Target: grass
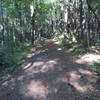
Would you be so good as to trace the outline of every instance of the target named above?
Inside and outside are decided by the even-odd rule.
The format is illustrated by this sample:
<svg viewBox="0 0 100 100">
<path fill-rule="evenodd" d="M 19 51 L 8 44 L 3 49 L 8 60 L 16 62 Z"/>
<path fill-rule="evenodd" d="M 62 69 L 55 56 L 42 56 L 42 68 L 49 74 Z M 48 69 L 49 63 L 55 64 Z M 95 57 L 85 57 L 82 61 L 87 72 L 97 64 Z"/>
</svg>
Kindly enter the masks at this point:
<svg viewBox="0 0 100 100">
<path fill-rule="evenodd" d="M 3 55 L 1 59 L 2 59 L 2 63 L 1 61 L 2 65 L 1 68 L 2 72 L 1 70 L 0 75 L 3 77 L 0 78 L 0 80 L 3 80 L 1 78 L 6 78 L 7 77 L 17 68 L 18 68 L 20 63 L 21 63 L 22 59 L 26 58 L 27 54 L 30 53 L 32 48 L 35 48 L 35 46 L 28 44 L 29 45 L 25 44 L 24 47 L 22 44 L 13 54 L 10 52 L 5 51 L 7 50 L 3 51 L 2 49 L 2 55 Z M 1 55 L 1 51 L 0 53 Z"/>
<path fill-rule="evenodd" d="M 100 62 L 95 62 L 94 64 L 90 66 L 90 70 L 99 74 L 100 76 Z"/>
<path fill-rule="evenodd" d="M 77 42 L 78 41 L 69 41 L 69 40 L 64 38 L 64 36 L 60 34 L 57 34 L 55 35 L 51 38 L 54 38 L 52 39 L 56 41 L 65 48 L 69 49 L 72 48 L 73 50 L 73 52 L 74 56 L 78 57 L 79 56 L 87 52 L 86 51 L 83 47 L 81 47 L 79 46 Z"/>
<path fill-rule="evenodd" d="M 79 56 L 84 54 L 88 52 L 83 48 L 77 47 L 75 47 L 73 51 L 74 56 L 78 57 Z"/>
</svg>

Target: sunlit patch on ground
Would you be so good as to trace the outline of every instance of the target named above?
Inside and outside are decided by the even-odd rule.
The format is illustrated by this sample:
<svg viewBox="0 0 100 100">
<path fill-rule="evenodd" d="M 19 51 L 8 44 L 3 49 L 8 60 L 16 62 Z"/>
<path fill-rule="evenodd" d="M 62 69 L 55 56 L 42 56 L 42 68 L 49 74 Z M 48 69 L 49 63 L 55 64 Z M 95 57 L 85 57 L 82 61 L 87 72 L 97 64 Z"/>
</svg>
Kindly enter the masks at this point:
<svg viewBox="0 0 100 100">
<path fill-rule="evenodd" d="M 42 72 L 46 72 L 50 70 L 52 70 L 56 67 L 54 66 L 58 63 L 54 60 L 51 60 L 47 62 L 42 66 L 41 71 Z"/>
<path fill-rule="evenodd" d="M 57 64 L 57 59 L 46 61 L 48 62 L 43 61 L 43 59 L 37 59 L 40 60 L 33 63 L 32 62 L 25 65 L 24 65 L 23 69 L 27 71 L 32 71 L 34 73 L 42 72 L 46 72 L 54 69 L 56 64 Z"/>
<path fill-rule="evenodd" d="M 71 85 L 78 91 L 82 93 L 86 93 L 91 90 L 94 88 L 90 85 L 87 85 L 86 83 L 83 85 L 80 84 L 80 81 L 81 75 L 78 75 L 76 71 L 72 71 L 74 72 L 70 72 L 70 79 L 69 80 Z"/>
<path fill-rule="evenodd" d="M 34 98 L 38 100 L 39 99 L 46 99 L 47 96 L 49 92 L 48 88 L 45 86 L 44 85 L 41 81 L 31 81 L 27 86 L 28 94 L 26 94 L 34 97 Z"/>
<path fill-rule="evenodd" d="M 18 81 L 22 81 L 24 78 L 23 74 L 22 76 L 18 77 L 17 81 L 18 79 Z"/>
<path fill-rule="evenodd" d="M 95 62 L 96 62 L 100 61 L 100 55 L 96 54 L 86 54 L 82 56 L 77 60 L 75 61 L 80 64 L 82 63 L 86 63 L 90 65 L 91 65 Z"/>
<path fill-rule="evenodd" d="M 85 61 L 89 62 L 94 60 L 93 55 L 91 57 L 89 54 L 87 58 L 87 56 L 83 56 L 79 59 L 76 61 L 77 57 L 76 59 L 69 51 L 62 48 L 54 43 L 54 44 L 48 40 L 47 39 L 46 44 L 44 42 L 44 47 L 38 50 L 35 51 L 37 52 L 31 52 L 33 53 L 29 55 L 29 59 L 25 60 L 22 64 L 20 70 L 19 69 L 10 80 L 4 82 L 2 86 L 4 87 L 4 94 L 3 93 L 1 94 L 0 95 L 3 99 L 0 99 L 1 100 L 7 100 L 3 98 L 5 94 L 7 98 L 10 97 L 12 99 L 8 99 L 8 100 L 67 100 L 92 100 L 90 95 L 94 94 L 95 95 L 99 98 L 99 89 L 97 92 L 96 86 L 95 88 L 96 84 L 97 78 L 95 73 L 89 71 L 86 65 Z M 88 94 L 88 99 L 84 99 Z M 99 59 L 99 58 L 97 55 L 96 57 Z M 96 99 L 94 100 L 98 100 L 100 99 Z M 80 61 L 80 63 L 77 62 Z M 14 98 L 17 97 L 19 98 Z M 50 42 L 50 46 L 49 44 Z M 0 91 L 1 93 L 1 89 Z"/>
<path fill-rule="evenodd" d="M 88 70 L 80 69 L 79 68 L 79 72 L 84 75 L 90 76 L 91 77 L 95 76 L 95 73 L 92 72 Z"/>
<path fill-rule="evenodd" d="M 32 66 L 35 67 L 41 66 L 45 63 L 41 61 L 36 61 L 38 62 L 34 62 Z"/>
<path fill-rule="evenodd" d="M 62 49 L 63 48 L 58 48 L 57 51 L 61 51 Z"/>
<path fill-rule="evenodd" d="M 35 55 L 33 54 L 29 54 L 28 53 L 27 58 L 30 58 Z"/>
<path fill-rule="evenodd" d="M 32 63 L 28 63 L 23 69 L 26 69 L 30 67 Z"/>
</svg>

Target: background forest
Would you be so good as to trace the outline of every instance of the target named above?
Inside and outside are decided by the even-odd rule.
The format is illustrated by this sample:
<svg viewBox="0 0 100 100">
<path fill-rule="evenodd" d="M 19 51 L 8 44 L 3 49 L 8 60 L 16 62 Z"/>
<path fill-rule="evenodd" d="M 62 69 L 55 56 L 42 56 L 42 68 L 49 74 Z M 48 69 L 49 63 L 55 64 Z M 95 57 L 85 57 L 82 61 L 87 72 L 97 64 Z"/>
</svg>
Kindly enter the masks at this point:
<svg viewBox="0 0 100 100">
<path fill-rule="evenodd" d="M 74 51 L 73 51 L 75 55 L 78 55 L 87 51 L 91 48 L 94 48 L 95 50 L 99 50 L 100 44 L 100 0 L 48 0 L 50 1 L 44 0 L 0 0 L 0 73 L 2 73 L 7 74 L 15 69 L 20 62 L 26 55 L 30 50 L 31 48 L 35 48 L 38 43 L 44 38 L 55 39 L 53 40 L 59 41 L 59 43 L 65 47 L 70 48 L 74 48 Z"/>
</svg>

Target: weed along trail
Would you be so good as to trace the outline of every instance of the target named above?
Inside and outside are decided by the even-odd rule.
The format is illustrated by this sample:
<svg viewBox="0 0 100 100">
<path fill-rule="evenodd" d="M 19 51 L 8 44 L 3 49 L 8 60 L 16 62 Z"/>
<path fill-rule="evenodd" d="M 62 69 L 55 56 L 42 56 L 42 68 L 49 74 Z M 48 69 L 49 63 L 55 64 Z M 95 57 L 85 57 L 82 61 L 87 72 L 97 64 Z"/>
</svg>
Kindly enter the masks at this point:
<svg viewBox="0 0 100 100">
<path fill-rule="evenodd" d="M 98 87 L 97 82 L 98 76 L 94 73 L 88 70 L 88 64 L 84 63 L 79 63 L 77 62 L 78 58 L 74 57 L 72 53 L 67 49 L 64 49 L 60 46 L 54 42 L 46 39 L 46 40 L 41 43 L 42 44 L 38 46 L 37 50 L 32 52 L 31 54 L 27 55 L 27 59 L 21 64 L 20 68 L 15 71 L 12 75 L 11 78 L 3 82 L 0 86 L 0 100 L 100 100 L 100 91 Z"/>
</svg>

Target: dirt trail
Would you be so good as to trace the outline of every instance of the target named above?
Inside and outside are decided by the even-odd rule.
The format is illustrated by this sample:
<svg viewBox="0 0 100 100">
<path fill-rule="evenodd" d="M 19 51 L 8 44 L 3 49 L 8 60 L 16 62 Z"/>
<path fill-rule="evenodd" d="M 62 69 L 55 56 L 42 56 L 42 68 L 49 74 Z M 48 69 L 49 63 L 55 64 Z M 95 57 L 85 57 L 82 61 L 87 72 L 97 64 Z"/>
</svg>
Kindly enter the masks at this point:
<svg viewBox="0 0 100 100">
<path fill-rule="evenodd" d="M 60 46 L 50 40 L 45 40 L 37 50 L 28 55 L 28 58 L 22 64 L 20 68 L 13 74 L 11 78 L 3 83 L 2 84 L 0 90 L 0 100 L 100 100 L 100 90 L 98 90 L 98 88 L 96 84 L 97 76 L 93 73 L 89 71 L 87 65 L 85 64 L 79 64 L 75 61 L 78 60 L 67 50 L 62 49 Z"/>
</svg>

